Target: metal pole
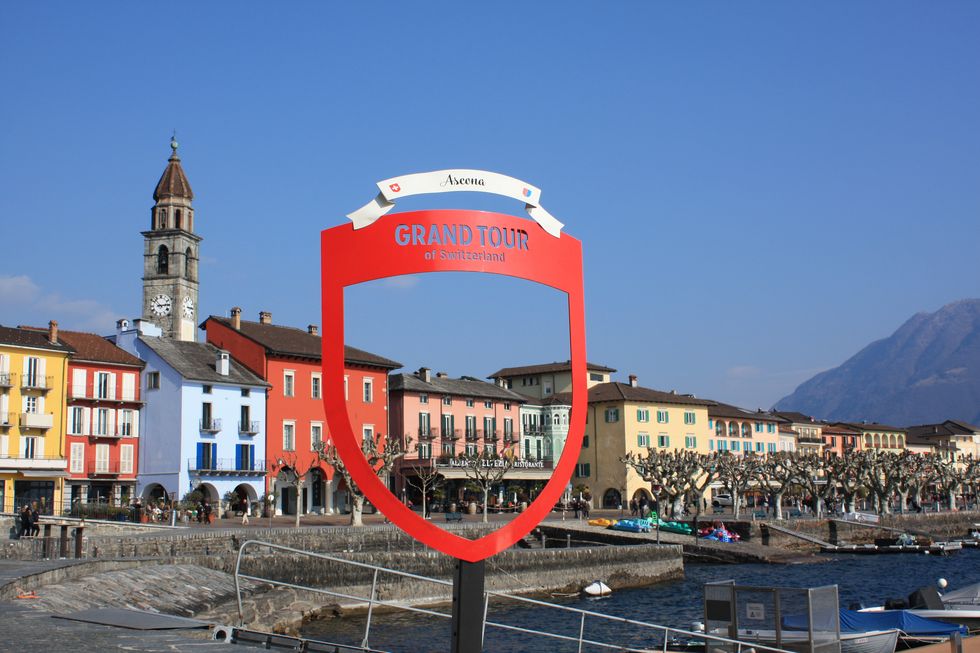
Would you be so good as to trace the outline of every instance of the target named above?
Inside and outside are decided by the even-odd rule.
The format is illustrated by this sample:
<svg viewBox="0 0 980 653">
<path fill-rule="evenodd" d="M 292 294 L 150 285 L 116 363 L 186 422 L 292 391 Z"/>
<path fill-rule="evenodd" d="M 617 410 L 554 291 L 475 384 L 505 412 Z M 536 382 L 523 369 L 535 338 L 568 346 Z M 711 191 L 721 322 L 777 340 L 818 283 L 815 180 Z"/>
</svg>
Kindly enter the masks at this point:
<svg viewBox="0 0 980 653">
<path fill-rule="evenodd" d="M 364 637 L 361 646 L 366 649 L 370 648 L 369 641 L 369 637 L 374 604 L 377 587 L 378 574 L 379 570 L 375 569 L 373 576 L 371 593 L 370 596 Z"/>
<path fill-rule="evenodd" d="M 484 595 L 485 575 L 485 561 L 471 562 L 457 560 L 454 571 L 453 582 L 452 623 L 452 638 L 451 653 L 481 653 L 483 649 L 484 613 L 486 606 Z"/>
</svg>

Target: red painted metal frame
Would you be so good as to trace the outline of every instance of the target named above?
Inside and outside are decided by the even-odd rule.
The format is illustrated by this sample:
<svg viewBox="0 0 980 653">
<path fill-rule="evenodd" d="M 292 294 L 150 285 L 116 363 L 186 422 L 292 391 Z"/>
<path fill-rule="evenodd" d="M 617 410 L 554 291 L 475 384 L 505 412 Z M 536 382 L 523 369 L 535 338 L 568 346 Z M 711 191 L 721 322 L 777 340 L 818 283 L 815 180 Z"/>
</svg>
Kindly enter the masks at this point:
<svg viewBox="0 0 980 653">
<path fill-rule="evenodd" d="M 348 223 L 321 232 L 323 400 L 331 436 L 349 472 L 368 499 L 394 523 L 421 542 L 454 557 L 471 562 L 482 560 L 508 548 L 531 531 L 552 509 L 561 496 L 577 462 L 583 438 L 587 406 L 586 353 L 582 253 L 581 242 L 564 233 L 556 239 L 532 221 L 503 214 L 466 210 L 427 210 L 388 215 L 357 231 Z M 361 452 L 361 436 L 354 433 L 348 416 L 344 392 L 344 288 L 360 283 L 402 275 L 446 271 L 482 272 L 510 276 L 547 285 L 567 294 L 573 399 L 568 435 L 560 458 L 549 481 L 528 509 L 486 536 L 473 540 L 455 535 L 426 520 L 405 506 L 380 480 Z M 423 225 L 426 234 L 431 225 L 466 225 L 473 231 L 473 243 L 449 246 L 414 244 L 399 245 L 395 238 L 398 225 Z M 478 225 L 526 231 L 528 248 L 495 248 L 479 245 Z M 441 259 L 439 251 L 472 253 L 503 253 L 504 260 Z"/>
</svg>

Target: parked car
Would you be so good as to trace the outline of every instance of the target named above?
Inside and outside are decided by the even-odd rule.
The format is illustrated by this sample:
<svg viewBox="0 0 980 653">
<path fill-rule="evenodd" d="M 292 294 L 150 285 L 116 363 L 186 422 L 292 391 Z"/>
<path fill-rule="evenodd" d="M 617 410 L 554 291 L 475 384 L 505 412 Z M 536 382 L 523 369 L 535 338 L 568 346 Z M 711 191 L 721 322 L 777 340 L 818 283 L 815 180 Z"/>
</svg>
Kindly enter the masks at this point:
<svg viewBox="0 0 980 653">
<path fill-rule="evenodd" d="M 716 495 L 712 500 L 712 507 L 729 507 L 733 505 L 733 500 L 731 495 L 727 493 L 721 493 Z"/>
</svg>

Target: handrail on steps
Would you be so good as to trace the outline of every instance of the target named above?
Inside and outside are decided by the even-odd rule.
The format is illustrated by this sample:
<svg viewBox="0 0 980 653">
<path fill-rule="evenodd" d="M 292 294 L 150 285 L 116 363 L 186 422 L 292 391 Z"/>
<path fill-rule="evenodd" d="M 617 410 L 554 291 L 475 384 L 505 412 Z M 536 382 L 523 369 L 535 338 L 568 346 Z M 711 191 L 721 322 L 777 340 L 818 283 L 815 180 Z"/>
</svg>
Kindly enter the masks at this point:
<svg viewBox="0 0 980 653">
<path fill-rule="evenodd" d="M 234 575 L 240 627 L 244 627 L 244 611 L 240 580 L 244 579 L 277 586 L 323 594 L 339 598 L 365 602 L 368 606 L 366 627 L 361 646 L 369 649 L 369 639 L 374 605 L 378 605 L 441 618 L 452 619 L 451 614 L 376 598 L 379 572 L 450 587 L 452 582 L 388 568 L 373 564 L 349 560 L 322 553 L 311 552 L 257 540 L 247 540 L 242 543 L 238 552 Z M 747 642 L 701 632 L 696 632 L 547 602 L 511 594 L 484 590 L 484 631 L 489 627 L 577 643 L 579 653 L 583 651 L 585 645 L 603 648 L 625 653 L 649 653 L 653 649 L 632 647 L 585 639 L 586 617 L 627 626 L 636 626 L 663 632 L 662 653 L 667 653 L 670 634 L 700 640 L 708 640 L 721 644 L 734 645 L 734 653 L 742 653 L 743 648 L 772 653 L 790 653 L 785 650 L 753 642 Z M 372 588 L 370 597 L 356 596 L 337 591 L 300 585 L 241 573 L 241 563 L 246 547 L 255 546 L 331 561 L 372 571 Z M 519 626 L 486 620 L 490 597 L 573 613 L 579 617 L 578 637 L 526 628 Z"/>
</svg>

